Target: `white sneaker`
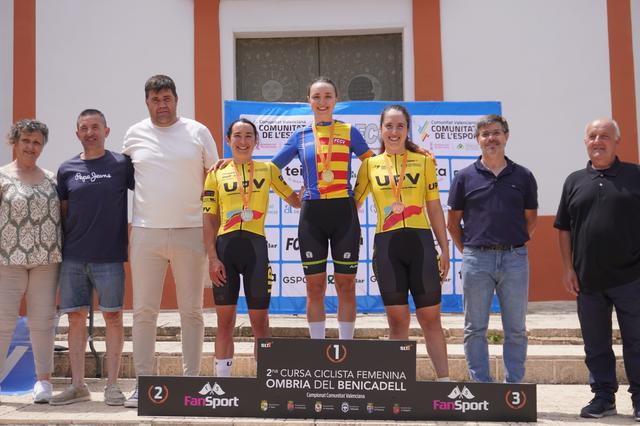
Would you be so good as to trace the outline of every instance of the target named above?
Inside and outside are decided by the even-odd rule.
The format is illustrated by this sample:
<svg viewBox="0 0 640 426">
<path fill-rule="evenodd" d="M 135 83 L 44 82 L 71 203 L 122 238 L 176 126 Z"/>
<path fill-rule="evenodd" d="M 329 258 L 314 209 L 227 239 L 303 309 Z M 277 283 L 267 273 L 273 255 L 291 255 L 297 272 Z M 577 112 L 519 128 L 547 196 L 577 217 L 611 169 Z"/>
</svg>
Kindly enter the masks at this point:
<svg viewBox="0 0 640 426">
<path fill-rule="evenodd" d="M 52 396 L 53 387 L 51 383 L 45 379 L 41 381 L 37 381 L 34 386 L 32 394 L 34 403 L 48 403 Z"/>
<path fill-rule="evenodd" d="M 132 394 L 129 397 L 124 403 L 124 407 L 131 408 L 137 408 L 138 406 L 138 387 L 136 384 L 136 387 Z"/>
</svg>

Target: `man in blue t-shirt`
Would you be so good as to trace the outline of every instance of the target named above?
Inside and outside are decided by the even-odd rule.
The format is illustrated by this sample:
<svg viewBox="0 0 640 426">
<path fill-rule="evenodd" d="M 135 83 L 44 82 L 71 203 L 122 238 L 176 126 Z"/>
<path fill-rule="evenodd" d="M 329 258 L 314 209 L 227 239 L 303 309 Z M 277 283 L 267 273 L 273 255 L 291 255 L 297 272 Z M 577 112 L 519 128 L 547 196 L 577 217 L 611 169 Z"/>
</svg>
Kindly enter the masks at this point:
<svg viewBox="0 0 640 426">
<path fill-rule="evenodd" d="M 536 179 L 529 170 L 506 157 L 505 149 L 509 136 L 508 122 L 500 115 L 488 115 L 477 122 L 475 135 L 482 153 L 476 162 L 459 171 L 452 182 L 449 194 L 448 230 L 457 248 L 463 254 L 462 273 L 465 318 L 464 337 L 464 349 L 470 376 L 473 381 L 484 382 L 493 382 L 490 370 L 487 337 L 490 309 L 494 291 L 499 299 L 504 333 L 503 358 L 505 370 L 505 382 L 519 383 L 524 379 L 527 348 L 526 320 L 529 274 L 527 243 L 535 227 L 538 207 Z"/>
<path fill-rule="evenodd" d="M 84 363 L 87 337 L 86 324 L 87 313 L 93 301 L 93 289 L 98 293 L 98 304 L 106 323 L 106 351 L 108 378 L 104 391 L 104 402 L 109 405 L 123 405 L 125 398 L 117 383 L 124 337 L 122 318 L 122 311 L 124 295 L 124 263 L 127 259 L 128 232 L 127 209 L 127 190 L 134 188 L 134 174 L 131 161 L 129 157 L 105 149 L 105 140 L 110 130 L 102 113 L 94 109 L 88 109 L 81 112 L 77 120 L 77 136 L 83 147 L 83 152 L 62 164 L 57 172 L 58 191 L 61 202 L 64 235 L 63 258 L 59 279 L 60 295 L 60 312 L 69 314 L 69 355 L 72 373 L 72 384 L 61 393 L 54 396 L 49 403 L 53 405 L 64 405 L 90 399 L 90 393 L 84 381 Z"/>
</svg>

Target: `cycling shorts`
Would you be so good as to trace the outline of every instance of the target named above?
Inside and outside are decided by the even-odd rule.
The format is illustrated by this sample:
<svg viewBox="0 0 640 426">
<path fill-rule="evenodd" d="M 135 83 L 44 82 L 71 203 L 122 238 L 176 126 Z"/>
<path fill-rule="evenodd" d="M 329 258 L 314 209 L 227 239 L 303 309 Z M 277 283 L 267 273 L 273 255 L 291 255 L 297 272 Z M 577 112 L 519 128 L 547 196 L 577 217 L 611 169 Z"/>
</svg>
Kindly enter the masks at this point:
<svg viewBox="0 0 640 426">
<path fill-rule="evenodd" d="M 396 230 L 375 234 L 373 261 L 373 270 L 377 280 L 384 306 L 408 304 L 408 293 L 411 292 L 416 308 L 438 305 L 441 300 L 441 284 L 438 257 L 435 247 L 431 230 L 411 228 L 404 228 Z"/>
<path fill-rule="evenodd" d="M 301 207 L 298 235 L 300 247 L 300 254 L 305 275 L 317 274 L 326 272 L 326 268 L 329 245 L 331 248 L 331 252 L 335 273 L 346 274 L 356 274 L 358 265 L 359 250 L 361 235 L 359 220 L 356 207 L 353 198 L 345 198 L 310 200 L 304 200 Z"/>
<path fill-rule="evenodd" d="M 242 275 L 246 301 L 248 309 L 268 309 L 270 303 L 272 279 L 271 269 L 269 265 L 267 243 L 265 237 L 248 231 L 234 231 L 217 237 L 216 248 L 219 258 L 225 267 L 226 275 L 226 284 L 221 287 L 213 286 L 213 294 L 216 305 L 237 305 L 240 288 L 240 275 Z"/>
</svg>

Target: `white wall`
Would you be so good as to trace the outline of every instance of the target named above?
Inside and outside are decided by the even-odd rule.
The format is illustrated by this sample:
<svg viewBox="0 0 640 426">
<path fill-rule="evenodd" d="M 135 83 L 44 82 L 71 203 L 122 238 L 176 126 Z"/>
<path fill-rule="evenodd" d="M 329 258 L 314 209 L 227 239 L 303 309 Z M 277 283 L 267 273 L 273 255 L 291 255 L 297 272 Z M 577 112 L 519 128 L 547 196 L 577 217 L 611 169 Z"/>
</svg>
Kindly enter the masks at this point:
<svg viewBox="0 0 640 426">
<path fill-rule="evenodd" d="M 13 8 L 13 0 L 0 0 L 0 165 L 4 165 L 12 160 L 11 151 L 6 143 L 7 139 L 6 136 L 12 123 L 13 89 L 13 21 L 14 17 Z"/>
<path fill-rule="evenodd" d="M 639 151 L 640 153 L 640 0 L 631 0 L 632 35 L 633 48 L 634 66 L 635 93 L 636 103 L 636 117 Z"/>
<path fill-rule="evenodd" d="M 539 181 L 541 214 L 555 214 L 562 182 L 568 173 L 584 166 L 587 158 L 581 141 L 584 125 L 593 117 L 611 115 L 606 0 L 482 0 L 442 0 L 441 12 L 444 92 L 446 100 L 500 100 L 513 130 L 508 149 L 510 157 L 533 170 Z M 80 110 L 93 106 L 104 111 L 113 131 L 107 143 L 110 149 L 119 150 L 123 134 L 132 123 L 146 116 L 143 94 L 144 81 L 152 74 L 165 73 L 175 78 L 180 98 L 179 113 L 192 118 L 194 114 L 193 20 L 193 0 L 115 0 L 105 2 L 94 0 L 36 0 L 37 22 L 37 117 L 51 127 L 51 141 L 42 158 L 43 166 L 55 170 L 61 161 L 80 151 L 80 145 L 74 134 L 75 118 Z M 414 74 L 411 0 L 326 0 L 321 3 L 314 0 L 220 0 L 222 99 L 235 99 L 235 38 L 240 37 L 306 36 L 377 33 L 401 31 L 403 35 L 403 74 L 405 100 L 414 100 Z M 13 0 L 0 0 L 0 129 L 4 136 L 11 123 Z M 640 126 L 640 0 L 632 0 L 637 111 Z M 4 145 L 0 149 L 0 164 L 10 160 L 10 151 Z"/>
<path fill-rule="evenodd" d="M 399 32 L 403 33 L 403 79 L 405 100 L 414 100 L 414 73 L 412 29 L 412 0 L 325 0 L 321 2 L 316 0 L 221 0 L 219 20 L 220 25 L 221 63 L 222 95 L 223 99 L 235 99 L 235 38 L 285 37 L 305 37 L 369 34 Z"/>
<path fill-rule="evenodd" d="M 36 4 L 36 21 L 37 25 L 36 50 L 37 117 L 50 127 L 50 141 L 41 159 L 41 165 L 55 171 L 60 163 L 81 151 L 81 146 L 75 135 L 75 124 L 78 113 L 85 108 L 97 108 L 104 112 L 111 130 L 107 143 L 108 148 L 120 152 L 126 128 L 147 116 L 144 95 L 144 82 L 153 74 L 167 74 L 175 80 L 179 97 L 178 113 L 193 118 L 194 109 L 193 0 L 158 1 L 154 0 L 112 0 L 108 1 L 64 0 L 38 0 Z"/>
<path fill-rule="evenodd" d="M 483 0 L 443 0 L 441 4 L 441 12 L 444 88 L 445 100 L 502 100 L 504 116 L 509 120 L 511 132 L 507 155 L 531 169 L 537 178 L 539 187 L 540 214 L 555 215 L 563 181 L 570 172 L 585 166 L 587 157 L 582 141 L 585 124 L 593 118 L 611 115 L 610 84 L 606 0 Z M 634 0 L 634 8 L 638 8 L 638 0 Z"/>
</svg>

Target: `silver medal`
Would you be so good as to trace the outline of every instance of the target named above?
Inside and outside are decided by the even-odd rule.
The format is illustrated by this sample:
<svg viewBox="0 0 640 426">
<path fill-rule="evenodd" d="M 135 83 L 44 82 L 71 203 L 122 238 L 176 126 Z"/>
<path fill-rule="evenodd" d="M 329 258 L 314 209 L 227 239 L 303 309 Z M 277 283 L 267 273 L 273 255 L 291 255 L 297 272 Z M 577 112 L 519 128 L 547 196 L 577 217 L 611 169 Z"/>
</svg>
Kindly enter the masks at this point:
<svg viewBox="0 0 640 426">
<path fill-rule="evenodd" d="M 254 216 L 252 210 L 248 208 L 246 208 L 241 211 L 241 217 L 242 221 L 247 222 L 252 221 Z"/>
</svg>

